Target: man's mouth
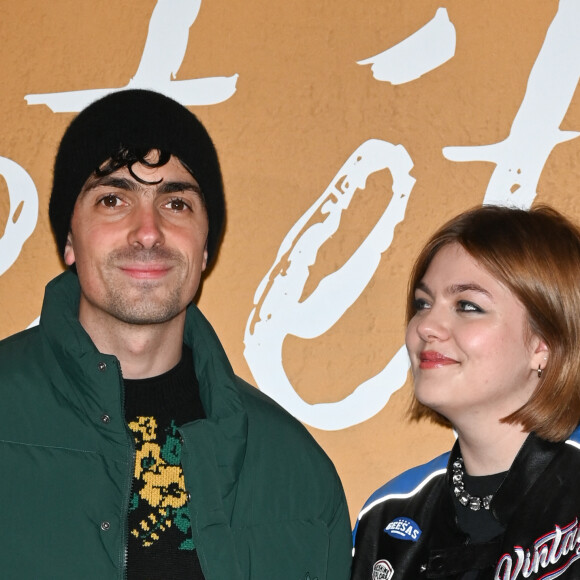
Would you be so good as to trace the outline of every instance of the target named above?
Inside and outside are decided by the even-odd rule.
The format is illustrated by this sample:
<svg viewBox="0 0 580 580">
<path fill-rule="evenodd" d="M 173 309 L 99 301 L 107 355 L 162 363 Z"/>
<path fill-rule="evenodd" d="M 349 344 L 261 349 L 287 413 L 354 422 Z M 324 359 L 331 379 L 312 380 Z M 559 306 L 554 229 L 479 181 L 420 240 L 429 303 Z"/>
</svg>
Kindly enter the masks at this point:
<svg viewBox="0 0 580 580">
<path fill-rule="evenodd" d="M 131 278 L 156 280 L 162 278 L 172 269 L 168 265 L 145 263 L 141 263 L 139 264 L 135 264 L 123 266 L 120 266 L 120 270 Z"/>
</svg>

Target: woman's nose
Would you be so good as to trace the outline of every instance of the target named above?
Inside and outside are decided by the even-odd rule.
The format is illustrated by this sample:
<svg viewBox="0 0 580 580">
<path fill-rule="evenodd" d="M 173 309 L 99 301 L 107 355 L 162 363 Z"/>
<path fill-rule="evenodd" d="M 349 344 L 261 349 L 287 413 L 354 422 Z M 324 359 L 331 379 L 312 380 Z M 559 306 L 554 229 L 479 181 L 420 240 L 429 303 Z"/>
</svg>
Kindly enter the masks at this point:
<svg viewBox="0 0 580 580">
<path fill-rule="evenodd" d="M 439 307 L 432 307 L 428 310 L 423 311 L 416 316 L 416 332 L 423 341 L 428 342 L 435 340 L 446 340 L 449 336 L 449 321 L 443 309 Z"/>
</svg>

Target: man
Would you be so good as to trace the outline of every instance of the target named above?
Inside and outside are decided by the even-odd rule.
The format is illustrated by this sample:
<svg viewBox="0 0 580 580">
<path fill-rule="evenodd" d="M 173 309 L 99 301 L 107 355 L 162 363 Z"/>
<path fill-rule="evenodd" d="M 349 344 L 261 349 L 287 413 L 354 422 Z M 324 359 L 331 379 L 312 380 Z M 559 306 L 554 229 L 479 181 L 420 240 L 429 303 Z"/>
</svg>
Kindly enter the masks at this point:
<svg viewBox="0 0 580 580">
<path fill-rule="evenodd" d="M 338 580 L 349 578 L 351 540 L 345 498 L 334 467 L 304 428 L 271 400 L 235 376 L 212 328 L 193 303 L 202 273 L 215 255 L 224 220 L 223 188 L 217 154 L 207 132 L 192 113 L 170 99 L 150 91 L 130 90 L 109 95 L 85 109 L 67 128 L 56 159 L 49 213 L 59 250 L 70 269 L 48 283 L 39 326 L 0 342 L 0 576 L 12 579 L 101 579 L 118 578 L 235 580 L 239 579 Z"/>
</svg>

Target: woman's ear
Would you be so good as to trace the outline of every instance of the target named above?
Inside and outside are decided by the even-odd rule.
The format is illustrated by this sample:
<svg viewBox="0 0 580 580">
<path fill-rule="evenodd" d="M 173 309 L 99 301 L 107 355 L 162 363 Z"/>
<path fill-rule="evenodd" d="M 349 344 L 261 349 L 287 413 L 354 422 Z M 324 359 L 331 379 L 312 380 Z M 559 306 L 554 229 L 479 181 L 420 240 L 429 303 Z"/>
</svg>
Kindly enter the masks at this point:
<svg viewBox="0 0 580 580">
<path fill-rule="evenodd" d="M 549 350 L 547 344 L 543 340 L 538 338 L 532 358 L 532 369 L 536 371 L 543 371 L 547 364 L 549 356 Z M 541 375 L 541 372 L 538 373 Z"/>
</svg>

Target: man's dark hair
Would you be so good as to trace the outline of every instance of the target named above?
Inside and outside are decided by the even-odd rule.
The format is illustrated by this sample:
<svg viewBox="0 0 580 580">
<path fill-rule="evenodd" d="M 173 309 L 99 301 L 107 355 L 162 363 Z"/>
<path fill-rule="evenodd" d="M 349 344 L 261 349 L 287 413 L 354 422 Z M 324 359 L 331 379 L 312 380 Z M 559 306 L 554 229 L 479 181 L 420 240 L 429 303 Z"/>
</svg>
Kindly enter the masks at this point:
<svg viewBox="0 0 580 580">
<path fill-rule="evenodd" d="M 138 148 L 131 148 L 121 147 L 107 160 L 99 167 L 95 169 L 94 173 L 98 177 L 104 177 L 109 175 L 122 168 L 126 167 L 132 177 L 140 183 L 145 184 L 157 183 L 144 180 L 137 175 L 133 170 L 134 164 L 140 164 L 150 168 L 156 168 L 161 167 L 167 164 L 171 157 L 171 153 L 161 150 L 157 150 Z M 153 151 L 157 153 L 155 162 L 148 158 Z"/>
</svg>

